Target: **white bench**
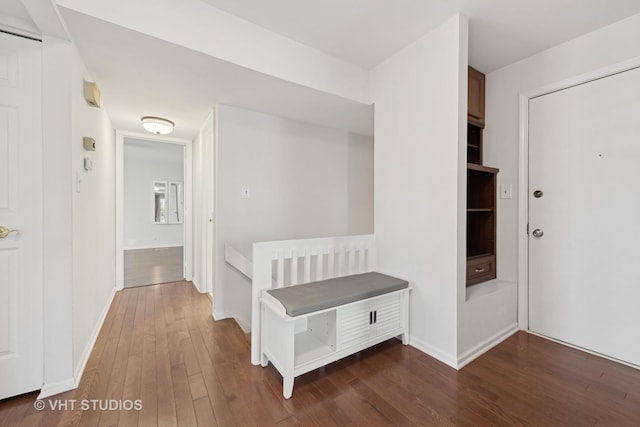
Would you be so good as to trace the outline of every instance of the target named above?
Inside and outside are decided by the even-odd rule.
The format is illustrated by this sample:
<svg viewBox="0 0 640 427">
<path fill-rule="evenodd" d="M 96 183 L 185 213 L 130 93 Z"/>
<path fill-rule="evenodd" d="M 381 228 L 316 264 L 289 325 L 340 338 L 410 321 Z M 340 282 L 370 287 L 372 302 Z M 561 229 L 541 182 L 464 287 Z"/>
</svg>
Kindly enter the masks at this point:
<svg viewBox="0 0 640 427">
<path fill-rule="evenodd" d="M 283 377 L 283 394 L 286 399 L 291 397 L 295 377 L 391 338 L 401 335 L 403 344 L 408 344 L 409 308 L 409 288 L 406 281 L 372 272 L 375 261 L 373 236 L 348 236 L 346 237 L 258 243 L 254 244 L 252 343 L 252 363 L 265 366 L 271 361 Z"/>
</svg>

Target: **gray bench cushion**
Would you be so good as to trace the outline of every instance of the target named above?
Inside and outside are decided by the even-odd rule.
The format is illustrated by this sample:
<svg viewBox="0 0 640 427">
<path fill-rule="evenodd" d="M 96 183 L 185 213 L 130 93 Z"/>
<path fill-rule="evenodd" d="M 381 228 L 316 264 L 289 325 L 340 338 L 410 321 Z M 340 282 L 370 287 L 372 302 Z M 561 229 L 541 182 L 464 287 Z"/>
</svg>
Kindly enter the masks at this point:
<svg viewBox="0 0 640 427">
<path fill-rule="evenodd" d="M 353 275 L 304 284 L 269 290 L 267 292 L 279 301 L 285 308 L 288 315 L 293 317 L 365 299 L 402 289 L 409 287 L 407 281 L 390 276 L 375 272 Z"/>
</svg>

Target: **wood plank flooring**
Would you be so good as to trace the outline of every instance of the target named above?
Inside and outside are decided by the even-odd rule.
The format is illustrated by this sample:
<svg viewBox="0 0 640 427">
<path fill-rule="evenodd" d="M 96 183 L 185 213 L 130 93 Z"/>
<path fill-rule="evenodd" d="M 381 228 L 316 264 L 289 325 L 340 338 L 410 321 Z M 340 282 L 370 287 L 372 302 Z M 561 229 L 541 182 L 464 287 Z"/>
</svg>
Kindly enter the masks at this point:
<svg viewBox="0 0 640 427">
<path fill-rule="evenodd" d="M 0 401 L 0 426 L 253 426 L 381 426 L 385 425 L 472 426 L 498 425 L 552 426 L 640 426 L 640 371 L 521 332 L 513 336 L 460 371 L 455 370 L 412 348 L 391 340 L 296 379 L 293 396 L 289 401 L 282 398 L 282 379 L 273 367 L 262 368 L 250 365 L 250 342 L 233 320 L 212 321 L 209 299 L 186 281 L 168 284 L 128 289 L 117 293 L 78 389 L 44 400 L 47 409 L 39 411 L 33 407 L 37 392 Z M 141 401 L 142 410 L 100 409 L 100 404 Z M 52 403 L 75 400 L 75 409 L 51 410 Z M 81 410 L 82 399 L 96 409 Z"/>
<path fill-rule="evenodd" d="M 180 281 L 184 279 L 183 256 L 183 246 L 177 247 L 166 247 L 143 249 L 134 249 L 124 250 L 124 288 Z"/>
</svg>

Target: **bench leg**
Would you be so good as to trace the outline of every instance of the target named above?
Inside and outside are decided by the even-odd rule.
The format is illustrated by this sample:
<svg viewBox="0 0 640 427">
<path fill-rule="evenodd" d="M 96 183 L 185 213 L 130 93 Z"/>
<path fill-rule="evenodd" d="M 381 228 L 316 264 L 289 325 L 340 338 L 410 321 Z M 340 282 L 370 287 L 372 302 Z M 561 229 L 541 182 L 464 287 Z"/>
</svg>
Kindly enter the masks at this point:
<svg viewBox="0 0 640 427">
<path fill-rule="evenodd" d="M 285 399 L 287 399 L 291 398 L 294 384 L 294 378 L 292 377 L 289 378 L 283 377 L 283 395 Z"/>
<path fill-rule="evenodd" d="M 408 345 L 409 343 L 408 336 L 408 332 L 407 334 L 406 332 L 401 335 L 402 344 L 404 345 Z"/>
<path fill-rule="evenodd" d="M 261 357 L 261 366 L 264 367 L 268 366 L 269 362 L 269 361 L 268 357 L 264 354 L 262 354 Z"/>
</svg>

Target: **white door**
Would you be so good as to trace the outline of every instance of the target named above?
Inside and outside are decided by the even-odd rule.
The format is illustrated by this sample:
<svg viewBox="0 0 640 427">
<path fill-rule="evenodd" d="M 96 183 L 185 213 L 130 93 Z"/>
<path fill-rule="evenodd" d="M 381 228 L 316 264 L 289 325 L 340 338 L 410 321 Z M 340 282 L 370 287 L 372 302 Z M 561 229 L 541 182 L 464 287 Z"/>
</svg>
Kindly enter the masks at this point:
<svg viewBox="0 0 640 427">
<path fill-rule="evenodd" d="M 42 316 L 43 256 L 42 151 L 41 140 L 41 47 L 39 42 L 0 33 L 0 226 L 20 231 L 11 233 L 0 239 L 0 399 L 41 388 L 43 380 L 43 320 Z"/>
<path fill-rule="evenodd" d="M 215 161 L 214 157 L 215 153 L 214 136 L 214 117 L 212 113 L 206 120 L 201 132 L 201 142 L 203 156 L 202 163 L 202 168 L 204 179 L 202 200 L 204 212 L 202 217 L 206 218 L 205 231 L 205 236 L 203 240 L 204 280 L 201 291 L 211 293 L 215 298 L 220 296 L 216 294 L 214 285 L 215 281 L 215 216 Z"/>
<path fill-rule="evenodd" d="M 640 262 L 640 68 L 629 71 L 532 99 L 529 106 L 529 326 L 532 331 L 633 364 L 640 365 L 640 276 L 638 266 Z"/>
</svg>

